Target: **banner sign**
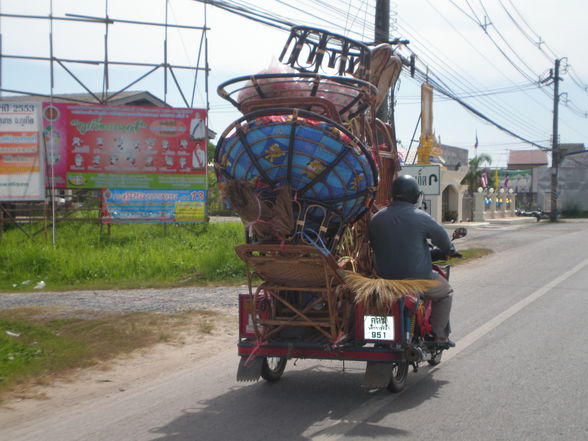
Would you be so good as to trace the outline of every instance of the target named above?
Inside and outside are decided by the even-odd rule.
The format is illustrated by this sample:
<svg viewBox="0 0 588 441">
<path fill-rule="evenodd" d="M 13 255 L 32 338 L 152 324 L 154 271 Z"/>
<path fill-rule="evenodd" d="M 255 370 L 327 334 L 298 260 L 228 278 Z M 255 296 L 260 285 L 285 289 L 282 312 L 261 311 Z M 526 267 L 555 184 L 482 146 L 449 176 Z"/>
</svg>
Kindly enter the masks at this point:
<svg viewBox="0 0 588 441">
<path fill-rule="evenodd" d="M 498 187 L 502 187 L 508 189 L 513 189 L 514 192 L 519 193 L 527 193 L 532 191 L 532 170 L 498 170 Z"/>
<path fill-rule="evenodd" d="M 54 187 L 81 188 L 194 189 L 206 189 L 207 143 L 206 110 L 151 107 L 68 104 L 64 103 L 43 103 L 43 136 L 48 158 L 47 176 L 52 176 Z"/>
<path fill-rule="evenodd" d="M 400 174 L 413 176 L 416 180 L 420 188 L 424 195 L 440 195 L 440 165 L 403 165 Z"/>
<path fill-rule="evenodd" d="M 204 222 L 206 218 L 206 190 L 140 190 L 118 189 L 108 189 L 102 191 L 102 223 L 159 223 Z"/>
<path fill-rule="evenodd" d="M 40 103 L 2 102 L 0 106 L 0 201 L 39 201 L 45 199 L 44 171 L 43 152 L 39 137 L 40 117 Z"/>
</svg>

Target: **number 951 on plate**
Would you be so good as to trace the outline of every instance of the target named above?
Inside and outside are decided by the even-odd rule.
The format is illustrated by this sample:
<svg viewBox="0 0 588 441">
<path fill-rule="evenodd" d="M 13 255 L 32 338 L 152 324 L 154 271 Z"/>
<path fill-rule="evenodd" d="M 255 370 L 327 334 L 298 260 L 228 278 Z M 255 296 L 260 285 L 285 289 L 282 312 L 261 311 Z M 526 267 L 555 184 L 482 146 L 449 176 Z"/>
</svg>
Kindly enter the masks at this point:
<svg viewBox="0 0 588 441">
<path fill-rule="evenodd" d="M 394 316 L 380 316 L 364 315 L 364 340 L 394 340 Z"/>
</svg>

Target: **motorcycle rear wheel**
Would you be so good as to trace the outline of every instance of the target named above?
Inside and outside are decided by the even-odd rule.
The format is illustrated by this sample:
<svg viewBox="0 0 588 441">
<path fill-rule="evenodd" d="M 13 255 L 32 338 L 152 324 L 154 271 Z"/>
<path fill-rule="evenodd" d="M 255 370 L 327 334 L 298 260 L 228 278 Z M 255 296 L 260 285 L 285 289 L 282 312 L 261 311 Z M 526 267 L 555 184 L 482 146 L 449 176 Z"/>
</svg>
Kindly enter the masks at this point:
<svg viewBox="0 0 588 441">
<path fill-rule="evenodd" d="M 407 380 L 408 374 L 409 365 L 407 361 L 398 361 L 394 366 L 392 371 L 392 375 L 389 383 L 387 387 L 387 390 L 392 393 L 396 393 L 400 392 L 405 388 Z"/>
<path fill-rule="evenodd" d="M 262 364 L 261 373 L 261 377 L 267 381 L 271 382 L 279 380 L 284 372 L 287 362 L 287 358 L 283 357 L 264 357 Z"/>
</svg>

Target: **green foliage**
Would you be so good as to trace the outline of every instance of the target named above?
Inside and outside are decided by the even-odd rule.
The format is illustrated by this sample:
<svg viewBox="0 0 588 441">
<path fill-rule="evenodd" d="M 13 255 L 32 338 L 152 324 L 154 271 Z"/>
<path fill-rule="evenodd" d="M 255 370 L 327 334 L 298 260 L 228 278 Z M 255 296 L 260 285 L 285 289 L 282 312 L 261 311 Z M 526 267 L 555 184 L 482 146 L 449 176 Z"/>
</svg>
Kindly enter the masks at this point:
<svg viewBox="0 0 588 441">
<path fill-rule="evenodd" d="M 443 221 L 446 222 L 456 222 L 457 220 L 458 215 L 457 211 L 452 210 L 448 210 L 443 213 Z"/>
<path fill-rule="evenodd" d="M 234 246 L 245 241 L 241 222 L 183 225 L 166 225 L 144 224 L 112 225 L 109 235 L 105 226 L 101 232 L 99 225 L 82 222 L 60 223 L 56 233 L 57 240 L 55 248 L 40 235 L 32 242 L 18 230 L 5 231 L 0 256 L 0 290 L 8 291 L 29 290 L 42 279 L 48 289 L 81 289 L 147 287 L 192 284 L 202 284 L 221 281 L 240 280 L 245 277 L 243 264 L 234 253 Z M 36 231 L 39 225 L 28 226 L 29 231 Z"/>
<path fill-rule="evenodd" d="M 469 160 L 469 166 L 467 174 L 464 177 L 461 183 L 463 185 L 468 185 L 468 190 L 472 195 L 480 185 L 481 179 L 482 171 L 481 167 L 485 164 L 491 165 L 492 161 L 490 156 L 486 154 L 481 154 Z M 488 175 L 489 179 L 493 179 L 493 177 Z"/>
<path fill-rule="evenodd" d="M 578 204 L 574 204 L 567 206 L 565 206 L 561 213 L 563 218 L 587 218 L 588 216 L 588 211 L 586 211 L 581 209 Z"/>
<path fill-rule="evenodd" d="M 73 358 L 77 358 L 87 350 L 86 346 L 63 336 L 58 335 L 55 330 L 49 327 L 20 320 L 4 318 L 0 320 L 0 390 L 4 387 L 19 383 L 31 375 L 41 374 L 50 370 L 61 369 L 62 363 Z"/>
<path fill-rule="evenodd" d="M 216 145 L 209 141 L 208 140 L 207 147 L 207 158 L 208 164 L 212 164 L 214 162 L 214 158 L 216 149 Z"/>
</svg>

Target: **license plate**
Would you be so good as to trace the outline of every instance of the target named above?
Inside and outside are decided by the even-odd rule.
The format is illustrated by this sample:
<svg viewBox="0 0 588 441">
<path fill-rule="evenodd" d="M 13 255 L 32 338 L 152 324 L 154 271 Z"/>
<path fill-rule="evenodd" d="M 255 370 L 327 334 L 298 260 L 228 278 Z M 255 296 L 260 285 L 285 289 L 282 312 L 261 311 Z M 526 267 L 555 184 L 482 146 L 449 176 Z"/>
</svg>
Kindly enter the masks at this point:
<svg viewBox="0 0 588 441">
<path fill-rule="evenodd" d="M 394 340 L 394 316 L 368 316 L 364 316 L 364 340 Z"/>
</svg>

